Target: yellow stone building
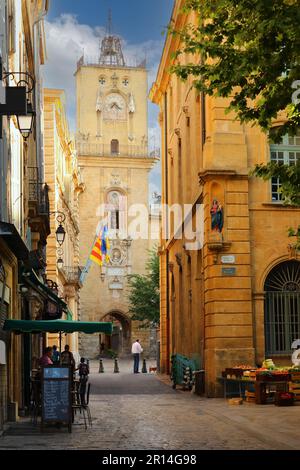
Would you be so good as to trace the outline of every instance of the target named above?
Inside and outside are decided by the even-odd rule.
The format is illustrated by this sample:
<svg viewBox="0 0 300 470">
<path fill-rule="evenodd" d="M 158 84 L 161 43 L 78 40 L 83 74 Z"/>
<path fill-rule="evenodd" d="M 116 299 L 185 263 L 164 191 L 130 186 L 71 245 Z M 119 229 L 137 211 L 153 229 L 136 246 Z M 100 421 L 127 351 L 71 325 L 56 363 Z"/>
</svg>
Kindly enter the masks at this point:
<svg viewBox="0 0 300 470">
<path fill-rule="evenodd" d="M 260 365 L 265 357 L 272 357 L 276 364 L 291 362 L 291 342 L 300 337 L 300 263 L 294 250 L 289 248 L 288 227 L 298 227 L 300 220 L 300 209 L 283 206 L 278 193 L 279 181 L 266 182 L 249 176 L 249 171 L 257 163 L 267 163 L 270 159 L 292 163 L 300 157 L 300 137 L 285 136 L 280 145 L 270 146 L 267 137 L 259 128 L 240 124 L 232 114 L 225 114 L 227 100 L 197 94 L 191 79 L 184 82 L 169 72 L 173 54 L 180 46 L 178 37 L 169 34 L 165 44 L 156 80 L 150 94 L 151 100 L 159 105 L 162 136 L 162 204 L 178 204 L 182 208 L 184 204 L 190 204 L 189 214 L 196 228 L 196 210 L 199 203 L 199 233 L 194 240 L 185 232 L 182 238 L 178 237 L 179 223 L 171 219 L 170 234 L 165 235 L 167 222 L 163 220 L 160 252 L 161 274 L 161 369 L 166 372 L 170 370 L 170 354 L 179 353 L 196 359 L 199 366 L 205 369 L 207 395 L 214 396 L 219 390 L 217 378 L 224 368 L 240 364 Z M 198 19 L 193 13 L 187 14 L 182 12 L 183 0 L 175 0 L 172 22 L 176 30 L 188 23 L 196 24 Z M 184 63 L 194 62 L 196 57 L 184 55 L 180 60 Z"/>
<path fill-rule="evenodd" d="M 74 321 L 79 320 L 79 290 L 81 286 L 80 282 L 79 253 L 79 226 L 78 197 L 83 188 L 77 164 L 77 156 L 75 150 L 75 143 L 70 134 L 65 109 L 65 94 L 63 90 L 51 89 L 44 89 L 44 141 L 45 163 L 45 175 L 49 190 L 50 216 L 51 233 L 47 240 L 47 277 L 49 285 L 57 289 L 60 298 L 64 298 L 68 306 L 69 313 Z M 62 337 L 62 351 L 65 344 L 69 344 L 72 353 L 78 354 L 78 332 Z M 63 244 L 59 246 L 56 239 L 56 229 L 61 224 L 66 232 Z M 59 336 L 54 334 L 48 334 L 48 345 L 59 344 Z"/>
<path fill-rule="evenodd" d="M 3 128 L 0 140 L 0 434 L 5 421 L 17 420 L 19 410 L 24 410 L 29 400 L 29 376 L 31 368 L 30 356 L 40 354 L 40 342 L 37 334 L 32 338 L 28 335 L 18 335 L 3 330 L 5 319 L 35 319 L 38 302 L 35 291 L 27 287 L 21 292 L 21 270 L 25 262 L 32 265 L 41 257 L 49 231 L 49 217 L 46 212 L 47 206 L 47 193 L 42 167 L 42 107 L 40 66 L 45 60 L 45 40 L 43 20 L 48 10 L 49 2 L 41 0 L 0 0 L 0 53 L 2 65 L 2 84 L 4 88 L 18 86 L 18 82 L 23 79 L 23 87 L 26 81 L 26 95 L 36 113 L 34 130 L 26 139 L 21 135 L 15 115 L 2 117 Z M 24 76 L 24 71 L 30 75 Z"/>
<path fill-rule="evenodd" d="M 129 353 L 132 340 L 136 336 L 140 338 L 146 352 L 151 349 L 149 331 L 139 330 L 139 324 L 131 320 L 128 310 L 128 293 L 127 276 L 135 273 L 144 274 L 147 250 L 155 240 L 149 240 L 150 230 L 148 208 L 148 173 L 157 159 L 148 155 L 147 84 L 147 71 L 144 64 L 137 66 L 130 66 L 125 63 L 120 41 L 116 36 L 107 35 L 102 42 L 101 53 L 98 63 L 86 63 L 83 57 L 78 63 L 76 73 L 77 101 L 77 140 L 76 144 L 79 165 L 82 172 L 85 190 L 80 197 L 80 265 L 85 266 L 94 243 L 96 234 L 103 225 L 108 224 L 110 243 L 110 262 L 101 267 L 92 262 L 89 271 L 85 276 L 81 296 L 81 319 L 90 321 L 113 320 L 115 328 L 112 338 L 96 335 L 92 337 L 81 336 L 80 349 L 83 355 L 91 358 L 99 355 L 99 344 L 104 343 L 106 349 L 112 349 L 121 354 Z M 141 232 L 141 237 L 134 238 L 132 234 L 134 221 L 140 212 L 144 216 L 137 230 Z M 152 218 L 157 225 L 159 219 Z"/>
</svg>

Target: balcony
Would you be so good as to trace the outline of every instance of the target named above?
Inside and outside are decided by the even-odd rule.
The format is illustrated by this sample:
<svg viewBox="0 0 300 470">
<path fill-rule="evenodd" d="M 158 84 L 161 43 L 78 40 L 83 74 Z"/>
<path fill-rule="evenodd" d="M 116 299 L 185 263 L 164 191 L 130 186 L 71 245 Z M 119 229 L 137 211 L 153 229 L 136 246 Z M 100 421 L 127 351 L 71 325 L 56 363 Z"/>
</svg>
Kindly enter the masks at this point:
<svg viewBox="0 0 300 470">
<path fill-rule="evenodd" d="M 149 152 L 147 146 L 120 145 L 117 146 L 113 145 L 107 145 L 95 142 L 76 141 L 76 147 L 78 155 L 85 156 L 111 157 L 126 158 L 151 158 L 158 159 L 160 155 L 159 149 L 154 150 Z"/>
<path fill-rule="evenodd" d="M 28 167 L 28 174 L 29 186 L 28 192 L 29 214 L 29 223 L 32 232 L 37 232 L 41 234 L 40 239 L 45 242 L 47 237 L 50 233 L 50 227 L 49 204 L 48 187 L 46 183 L 41 183 L 39 179 L 38 168 L 36 167 Z"/>
<path fill-rule="evenodd" d="M 65 280 L 65 284 L 77 286 L 78 288 L 83 286 L 81 285 L 80 279 L 82 272 L 81 268 L 79 267 L 72 267 L 64 266 L 58 270 L 60 271 L 60 272 L 63 276 Z"/>
</svg>

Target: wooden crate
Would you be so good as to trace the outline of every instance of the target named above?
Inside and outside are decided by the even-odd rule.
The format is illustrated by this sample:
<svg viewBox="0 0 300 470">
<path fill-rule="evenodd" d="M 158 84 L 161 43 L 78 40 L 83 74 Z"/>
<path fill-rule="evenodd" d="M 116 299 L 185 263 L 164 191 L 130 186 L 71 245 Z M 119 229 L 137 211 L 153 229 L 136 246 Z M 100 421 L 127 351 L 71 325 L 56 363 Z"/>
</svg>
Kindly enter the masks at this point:
<svg viewBox="0 0 300 470">
<path fill-rule="evenodd" d="M 293 393 L 296 401 L 300 401 L 300 383 L 290 382 L 289 383 L 289 391 Z"/>
<path fill-rule="evenodd" d="M 300 372 L 290 372 L 291 377 L 291 381 L 294 382 L 300 382 Z"/>
</svg>

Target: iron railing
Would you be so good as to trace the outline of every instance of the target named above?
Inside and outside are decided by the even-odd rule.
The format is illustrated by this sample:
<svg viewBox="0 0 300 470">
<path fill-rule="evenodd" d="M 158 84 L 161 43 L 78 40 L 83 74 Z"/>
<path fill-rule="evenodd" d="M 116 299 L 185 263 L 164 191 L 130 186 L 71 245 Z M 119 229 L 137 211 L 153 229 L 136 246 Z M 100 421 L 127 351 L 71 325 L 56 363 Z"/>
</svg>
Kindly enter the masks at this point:
<svg viewBox="0 0 300 470">
<path fill-rule="evenodd" d="M 141 146 L 119 145 L 118 148 L 109 145 L 98 143 L 76 141 L 76 148 L 79 155 L 87 155 L 105 157 L 124 157 L 147 158 L 159 158 L 159 149 L 154 150 L 150 152 L 148 150 L 145 146 Z"/>
<path fill-rule="evenodd" d="M 266 356 L 274 354 L 291 354 L 291 345 L 294 340 L 300 338 L 300 292 L 266 292 L 265 301 L 265 338 Z"/>
<path fill-rule="evenodd" d="M 69 284 L 77 284 L 79 283 L 82 272 L 81 268 L 79 267 L 73 267 L 63 266 L 61 269 L 62 272 L 65 278 Z"/>
<path fill-rule="evenodd" d="M 49 216 L 50 209 L 49 204 L 48 185 L 39 181 L 38 168 L 36 167 L 28 167 L 29 187 L 29 203 L 36 203 L 38 210 L 38 214 L 44 214 Z"/>
</svg>

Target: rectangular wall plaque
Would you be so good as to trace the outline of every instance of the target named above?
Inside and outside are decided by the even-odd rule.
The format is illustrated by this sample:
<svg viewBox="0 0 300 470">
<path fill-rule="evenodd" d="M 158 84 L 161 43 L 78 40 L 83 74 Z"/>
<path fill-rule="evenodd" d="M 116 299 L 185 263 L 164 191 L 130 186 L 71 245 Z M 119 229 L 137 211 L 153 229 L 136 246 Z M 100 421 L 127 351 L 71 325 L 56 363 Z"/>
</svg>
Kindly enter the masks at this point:
<svg viewBox="0 0 300 470">
<path fill-rule="evenodd" d="M 235 276 L 236 274 L 236 267 L 232 267 L 228 268 L 230 267 L 224 268 L 223 266 L 222 271 L 222 275 L 225 276 Z"/>
<path fill-rule="evenodd" d="M 224 264 L 234 264 L 236 261 L 236 259 L 234 255 L 225 255 L 221 257 L 221 262 Z"/>
</svg>

